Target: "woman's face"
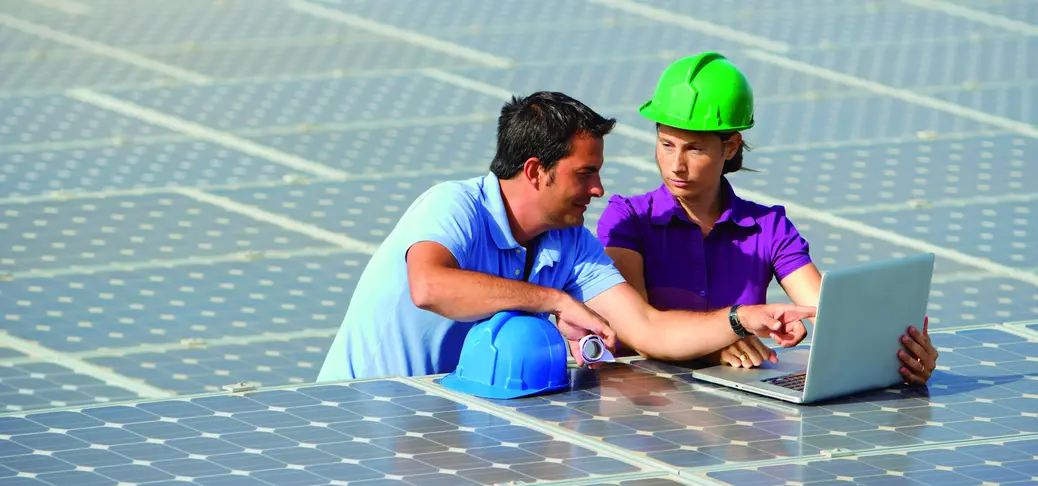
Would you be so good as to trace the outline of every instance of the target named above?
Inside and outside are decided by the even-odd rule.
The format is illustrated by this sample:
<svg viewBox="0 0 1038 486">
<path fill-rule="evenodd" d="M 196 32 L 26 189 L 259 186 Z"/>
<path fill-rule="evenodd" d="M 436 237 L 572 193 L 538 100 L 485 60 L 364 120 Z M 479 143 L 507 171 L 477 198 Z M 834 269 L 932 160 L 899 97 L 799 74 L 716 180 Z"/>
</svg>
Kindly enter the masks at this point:
<svg viewBox="0 0 1038 486">
<path fill-rule="evenodd" d="M 741 134 L 736 133 L 723 142 L 717 134 L 706 132 L 696 132 L 660 125 L 657 131 L 656 158 L 658 166 L 665 184 L 672 194 L 678 197 L 692 197 L 709 192 L 719 184 L 725 161 L 734 155 L 741 141 Z"/>
</svg>

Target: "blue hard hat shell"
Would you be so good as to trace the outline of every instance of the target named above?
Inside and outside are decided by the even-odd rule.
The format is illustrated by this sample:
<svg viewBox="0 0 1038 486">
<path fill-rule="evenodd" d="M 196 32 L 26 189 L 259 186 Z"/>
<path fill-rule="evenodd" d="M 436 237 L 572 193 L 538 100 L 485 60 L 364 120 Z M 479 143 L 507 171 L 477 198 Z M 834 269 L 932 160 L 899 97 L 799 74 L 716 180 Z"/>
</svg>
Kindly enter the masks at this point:
<svg viewBox="0 0 1038 486">
<path fill-rule="evenodd" d="M 497 313 L 490 318 L 473 326 L 466 336 L 456 370 L 441 379 L 440 384 L 446 388 L 476 396 L 494 399 L 509 399 L 563 389 L 569 387 L 569 374 L 567 370 L 568 347 L 566 341 L 550 321 L 537 316 L 511 311 Z"/>
</svg>

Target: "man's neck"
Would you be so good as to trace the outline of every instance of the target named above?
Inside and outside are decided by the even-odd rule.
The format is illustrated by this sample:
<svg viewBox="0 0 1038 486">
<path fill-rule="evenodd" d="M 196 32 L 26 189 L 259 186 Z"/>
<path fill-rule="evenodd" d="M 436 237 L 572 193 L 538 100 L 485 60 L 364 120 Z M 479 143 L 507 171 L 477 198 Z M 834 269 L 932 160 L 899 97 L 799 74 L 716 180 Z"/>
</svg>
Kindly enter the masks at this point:
<svg viewBox="0 0 1038 486">
<path fill-rule="evenodd" d="M 501 181 L 501 194 L 512 234 L 519 245 L 525 247 L 545 230 L 532 204 L 523 204 L 527 199 L 522 192 L 522 188 L 516 187 L 509 181 Z"/>
</svg>

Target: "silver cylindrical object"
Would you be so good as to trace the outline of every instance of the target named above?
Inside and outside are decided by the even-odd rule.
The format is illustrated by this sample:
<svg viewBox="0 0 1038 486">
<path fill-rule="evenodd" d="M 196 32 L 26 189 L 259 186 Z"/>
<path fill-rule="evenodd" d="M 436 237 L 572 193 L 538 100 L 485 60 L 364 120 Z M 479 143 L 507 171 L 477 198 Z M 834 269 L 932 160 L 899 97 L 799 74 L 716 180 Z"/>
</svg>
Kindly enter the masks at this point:
<svg viewBox="0 0 1038 486">
<path fill-rule="evenodd" d="M 596 335 L 589 335 L 582 338 L 579 344 L 581 355 L 585 363 L 593 363 L 603 361 L 615 361 L 602 338 Z"/>
</svg>

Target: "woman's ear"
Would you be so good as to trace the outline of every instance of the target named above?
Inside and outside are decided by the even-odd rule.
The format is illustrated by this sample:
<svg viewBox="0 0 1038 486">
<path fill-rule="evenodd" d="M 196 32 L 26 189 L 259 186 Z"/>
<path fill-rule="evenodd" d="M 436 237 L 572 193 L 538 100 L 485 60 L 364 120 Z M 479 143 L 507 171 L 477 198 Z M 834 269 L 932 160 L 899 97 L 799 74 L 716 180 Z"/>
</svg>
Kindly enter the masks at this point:
<svg viewBox="0 0 1038 486">
<path fill-rule="evenodd" d="M 724 142 L 724 156 L 725 160 L 730 160 L 735 157 L 742 143 L 742 138 L 741 133 L 735 132 Z"/>
</svg>

